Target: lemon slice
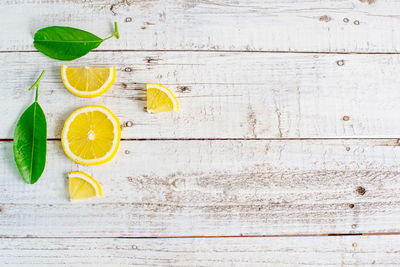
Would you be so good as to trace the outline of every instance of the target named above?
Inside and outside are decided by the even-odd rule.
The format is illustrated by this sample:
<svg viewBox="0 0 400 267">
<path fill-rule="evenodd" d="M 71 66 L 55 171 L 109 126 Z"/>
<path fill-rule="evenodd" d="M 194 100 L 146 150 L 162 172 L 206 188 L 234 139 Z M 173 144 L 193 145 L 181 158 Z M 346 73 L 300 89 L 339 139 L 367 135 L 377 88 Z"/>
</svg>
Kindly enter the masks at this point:
<svg viewBox="0 0 400 267">
<path fill-rule="evenodd" d="M 119 146 L 121 133 L 121 128 L 118 118 L 108 109 L 101 106 L 88 106 L 75 110 L 65 122 L 62 132 L 61 140 L 64 151 L 70 159 L 78 163 L 86 165 L 97 165 L 107 162 L 113 158 L 117 151 Z"/>
<path fill-rule="evenodd" d="M 94 197 L 102 197 L 102 191 L 101 187 L 97 181 L 88 175 L 82 172 L 70 172 L 68 173 L 70 200 L 75 200 L 84 199 Z"/>
<path fill-rule="evenodd" d="M 178 102 L 176 98 L 170 90 L 164 86 L 156 83 L 146 83 L 147 93 L 147 112 L 152 113 L 156 113 L 174 111 L 179 111 L 179 106 Z"/>
<path fill-rule="evenodd" d="M 116 74 L 115 67 L 106 68 L 90 67 L 70 67 L 63 65 L 61 67 L 61 76 L 64 84 L 67 89 L 76 96 L 90 98 L 98 96 L 104 93 L 111 87 L 115 80 Z"/>
</svg>

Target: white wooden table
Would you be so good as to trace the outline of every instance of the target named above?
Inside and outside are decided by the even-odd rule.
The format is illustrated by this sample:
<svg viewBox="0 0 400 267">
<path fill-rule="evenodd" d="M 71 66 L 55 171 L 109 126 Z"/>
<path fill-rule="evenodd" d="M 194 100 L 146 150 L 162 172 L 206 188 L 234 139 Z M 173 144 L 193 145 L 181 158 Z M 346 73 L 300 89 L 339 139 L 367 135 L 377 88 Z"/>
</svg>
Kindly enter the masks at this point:
<svg viewBox="0 0 400 267">
<path fill-rule="evenodd" d="M 0 92 L 0 266 L 17 265 L 35 266 L 128 265 L 151 266 L 280 266 L 309 265 L 358 266 L 371 265 L 400 266 L 400 260 L 400 69 L 400 1 L 396 0 L 278 0 L 180 0 L 137 1 L 131 0 L 3 0 L 0 4 Z M 115 65 L 118 70 L 117 82 L 105 95 L 92 99 L 83 99 L 70 94 L 62 84 L 59 71 L 62 62 L 45 57 L 34 49 L 32 39 L 34 32 L 43 27 L 54 25 L 78 27 L 104 37 L 113 33 L 113 21 L 119 21 L 121 40 L 108 40 L 95 51 L 69 65 Z M 113 111 L 124 125 L 119 153 L 109 164 L 92 167 L 80 166 L 69 160 L 62 152 L 60 134 L 64 120 L 74 109 L 90 104 L 105 105 Z M 12 142 L 14 126 L 21 113 L 33 100 L 33 94 L 26 91 L 43 68 L 47 71 L 41 83 L 40 101 L 48 120 L 48 159 L 45 173 L 36 185 L 27 185 L 21 179 L 13 161 Z M 147 82 L 160 82 L 174 91 L 181 105 L 181 113 L 153 115 L 144 112 L 145 96 L 143 85 Z M 101 182 L 104 192 L 104 198 L 76 203 L 69 203 L 65 173 L 76 170 L 86 171 Z"/>
</svg>

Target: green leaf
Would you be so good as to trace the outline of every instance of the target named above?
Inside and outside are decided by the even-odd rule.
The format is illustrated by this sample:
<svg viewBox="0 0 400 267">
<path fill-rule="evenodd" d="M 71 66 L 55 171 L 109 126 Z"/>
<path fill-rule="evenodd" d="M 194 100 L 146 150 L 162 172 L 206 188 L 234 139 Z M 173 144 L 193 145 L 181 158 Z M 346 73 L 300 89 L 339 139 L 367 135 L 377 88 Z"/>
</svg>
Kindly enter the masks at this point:
<svg viewBox="0 0 400 267">
<path fill-rule="evenodd" d="M 43 28 L 37 31 L 34 36 L 34 46 L 42 53 L 54 59 L 63 60 L 73 60 L 83 56 L 99 46 L 102 42 L 115 36 L 119 39 L 118 25 L 115 21 L 115 32 L 110 37 L 103 39 L 89 32 L 74 28 L 68 27 L 54 26 Z"/>
<path fill-rule="evenodd" d="M 44 73 L 44 70 L 31 89 L 36 86 L 36 95 L 35 102 L 27 108 L 19 119 L 14 134 L 13 149 L 15 162 L 24 181 L 29 184 L 34 184 L 39 179 L 45 168 L 47 140 L 47 125 L 45 115 L 41 107 L 37 101 L 38 99 L 39 82 Z"/>
</svg>

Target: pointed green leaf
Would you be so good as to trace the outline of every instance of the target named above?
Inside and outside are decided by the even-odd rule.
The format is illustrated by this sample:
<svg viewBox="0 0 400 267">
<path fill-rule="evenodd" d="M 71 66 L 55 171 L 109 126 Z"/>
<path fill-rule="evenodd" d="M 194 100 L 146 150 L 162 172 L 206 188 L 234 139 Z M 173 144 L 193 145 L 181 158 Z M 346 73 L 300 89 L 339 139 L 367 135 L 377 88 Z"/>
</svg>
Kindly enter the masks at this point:
<svg viewBox="0 0 400 267">
<path fill-rule="evenodd" d="M 44 170 L 46 159 L 47 132 L 46 119 L 43 110 L 36 101 L 23 113 L 18 122 L 14 134 L 14 139 L 13 148 L 15 161 L 22 177 L 25 182 L 29 184 L 35 183 L 40 177 Z"/>
<path fill-rule="evenodd" d="M 29 184 L 34 184 L 39 179 L 45 168 L 47 140 L 47 125 L 45 115 L 41 107 L 37 101 L 38 97 L 39 82 L 44 73 L 44 70 L 39 78 L 30 89 L 36 86 L 36 93 L 35 102 L 27 108 L 19 119 L 14 132 L 13 149 L 15 162 L 24 181 Z"/>
<path fill-rule="evenodd" d="M 37 31 L 34 36 L 34 46 L 42 53 L 54 59 L 63 60 L 73 60 L 83 56 L 99 46 L 103 41 L 115 36 L 119 37 L 117 23 L 115 23 L 115 30 L 114 34 L 107 38 L 103 39 L 89 32 L 74 28 L 68 27 L 54 26 L 43 28 Z"/>
</svg>

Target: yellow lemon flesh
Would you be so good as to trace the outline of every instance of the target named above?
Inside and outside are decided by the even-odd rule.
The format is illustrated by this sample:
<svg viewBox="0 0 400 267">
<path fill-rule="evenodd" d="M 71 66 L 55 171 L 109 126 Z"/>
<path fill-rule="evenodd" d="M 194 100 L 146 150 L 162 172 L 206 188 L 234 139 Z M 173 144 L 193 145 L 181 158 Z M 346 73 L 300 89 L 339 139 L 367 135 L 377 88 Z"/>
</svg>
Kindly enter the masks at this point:
<svg viewBox="0 0 400 267">
<path fill-rule="evenodd" d="M 176 98 L 170 90 L 164 86 L 154 83 L 146 83 L 147 107 L 147 112 L 151 113 L 155 113 L 175 111 L 179 111 L 179 106 L 178 102 Z"/>
<path fill-rule="evenodd" d="M 67 89 L 76 96 L 90 98 L 98 96 L 104 93 L 111 87 L 115 80 L 116 74 L 115 67 L 106 68 L 90 67 L 68 67 L 62 64 L 61 69 L 61 76 L 64 84 Z"/>
<path fill-rule="evenodd" d="M 102 197 L 102 191 L 101 187 L 97 181 L 88 175 L 82 172 L 69 172 L 68 175 L 69 188 L 70 198 L 71 201 L 95 197 Z"/>
<path fill-rule="evenodd" d="M 97 165 L 107 162 L 113 158 L 117 151 L 120 143 L 121 129 L 120 124 L 118 119 L 111 111 L 104 107 L 100 106 L 88 106 L 75 110 L 66 121 L 62 133 L 61 140 L 64 151 L 71 160 L 84 165 Z"/>
</svg>

